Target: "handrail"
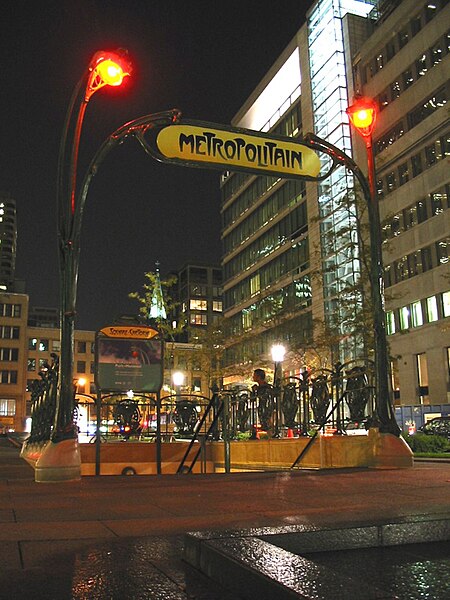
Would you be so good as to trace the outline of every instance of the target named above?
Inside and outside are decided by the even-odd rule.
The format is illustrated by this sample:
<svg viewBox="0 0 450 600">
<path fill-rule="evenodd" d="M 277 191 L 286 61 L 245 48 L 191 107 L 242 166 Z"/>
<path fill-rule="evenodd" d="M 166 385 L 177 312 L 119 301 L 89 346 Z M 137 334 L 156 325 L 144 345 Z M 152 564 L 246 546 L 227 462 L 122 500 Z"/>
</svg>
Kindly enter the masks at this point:
<svg viewBox="0 0 450 600">
<path fill-rule="evenodd" d="M 194 444 L 197 440 L 202 427 L 206 420 L 210 412 L 215 406 L 215 402 L 219 399 L 219 405 L 209 426 L 204 436 L 203 442 L 207 440 L 211 433 L 213 431 L 222 412 L 224 403 L 215 393 L 211 399 L 200 420 L 188 447 L 183 457 L 177 470 L 177 473 L 191 473 L 202 450 L 203 444 L 200 445 L 189 467 L 185 468 L 185 463 Z"/>
<path fill-rule="evenodd" d="M 335 404 L 331 409 L 314 433 L 306 445 L 302 450 L 295 461 L 291 466 L 290 469 L 292 469 L 296 467 L 303 457 L 308 451 L 312 445 L 322 428 L 324 428 L 330 417 L 331 417 L 335 410 L 337 410 L 345 398 L 346 394 L 344 391 L 344 393 Z"/>
</svg>

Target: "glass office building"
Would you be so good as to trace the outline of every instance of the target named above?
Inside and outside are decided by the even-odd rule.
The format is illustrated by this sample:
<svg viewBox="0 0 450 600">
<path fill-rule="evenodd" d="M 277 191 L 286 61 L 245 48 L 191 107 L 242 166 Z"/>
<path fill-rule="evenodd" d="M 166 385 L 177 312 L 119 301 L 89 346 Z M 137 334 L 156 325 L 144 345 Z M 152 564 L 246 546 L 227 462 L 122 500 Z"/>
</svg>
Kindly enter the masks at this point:
<svg viewBox="0 0 450 600">
<path fill-rule="evenodd" d="M 450 350 L 448 322 L 450 315 L 450 218 L 450 119 L 448 111 L 450 92 L 450 5 L 449 0 L 383 0 L 377 1 L 318 0 L 312 4 L 305 23 L 233 119 L 233 125 L 300 139 L 310 131 L 348 153 L 365 172 L 368 158 L 363 140 L 350 129 L 345 111 L 357 93 L 370 97 L 378 104 L 379 114 L 373 134 L 377 193 L 382 224 L 386 322 L 392 369 L 391 376 L 396 404 L 448 404 L 450 397 Z M 321 328 L 328 324 L 338 328 L 339 343 L 331 343 L 327 366 L 337 360 L 343 361 L 366 354 L 364 338 L 351 329 L 364 302 L 362 295 L 347 293 L 360 278 L 364 261 L 361 225 L 365 224 L 351 195 L 353 180 L 343 168 L 337 168 L 322 184 L 230 173 L 224 174 L 222 184 L 224 308 L 232 333 L 226 357 L 229 373 L 250 375 L 253 366 L 270 366 L 270 346 L 278 341 L 286 344 L 285 372 L 296 373 L 311 360 L 306 351 L 318 349 Z"/>
</svg>

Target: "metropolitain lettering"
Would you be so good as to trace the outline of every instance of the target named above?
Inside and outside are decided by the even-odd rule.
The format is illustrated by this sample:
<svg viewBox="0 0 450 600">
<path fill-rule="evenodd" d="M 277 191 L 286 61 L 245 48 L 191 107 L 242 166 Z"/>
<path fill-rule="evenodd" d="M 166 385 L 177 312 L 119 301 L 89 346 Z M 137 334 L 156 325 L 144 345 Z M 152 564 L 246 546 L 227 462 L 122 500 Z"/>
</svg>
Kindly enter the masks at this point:
<svg viewBox="0 0 450 600">
<path fill-rule="evenodd" d="M 210 131 L 203 131 L 202 134 L 189 134 L 179 133 L 179 153 L 187 152 L 195 156 L 203 156 L 214 159 L 219 159 L 225 163 L 229 161 L 237 162 L 244 160 L 258 167 L 275 168 L 284 168 L 302 171 L 302 150 L 296 151 L 282 146 L 275 141 L 262 141 L 258 143 L 247 142 L 243 137 L 236 136 L 232 139 L 223 139 L 215 133 Z"/>
</svg>

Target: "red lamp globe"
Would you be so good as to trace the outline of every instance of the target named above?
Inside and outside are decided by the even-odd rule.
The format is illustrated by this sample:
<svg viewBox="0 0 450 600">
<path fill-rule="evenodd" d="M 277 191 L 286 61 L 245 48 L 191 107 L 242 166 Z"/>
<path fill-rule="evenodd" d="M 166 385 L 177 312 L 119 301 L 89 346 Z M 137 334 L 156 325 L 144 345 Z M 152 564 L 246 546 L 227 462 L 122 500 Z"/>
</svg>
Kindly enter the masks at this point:
<svg viewBox="0 0 450 600">
<path fill-rule="evenodd" d="M 352 105 L 347 108 L 346 112 L 352 124 L 364 138 L 371 136 L 376 121 L 377 111 L 377 105 L 373 99 L 366 97 L 358 97 Z"/>
</svg>

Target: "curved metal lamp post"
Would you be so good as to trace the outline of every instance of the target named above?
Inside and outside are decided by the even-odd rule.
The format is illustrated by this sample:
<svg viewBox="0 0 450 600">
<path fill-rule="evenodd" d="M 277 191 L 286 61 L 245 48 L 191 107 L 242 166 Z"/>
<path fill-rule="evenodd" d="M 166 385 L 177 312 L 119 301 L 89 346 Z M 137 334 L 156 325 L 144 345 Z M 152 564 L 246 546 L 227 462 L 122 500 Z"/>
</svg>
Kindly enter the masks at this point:
<svg viewBox="0 0 450 600">
<path fill-rule="evenodd" d="M 368 209 L 368 221 L 370 233 L 370 290 L 373 309 L 373 319 L 375 338 L 375 358 L 376 380 L 374 425 L 379 427 L 380 432 L 393 434 L 399 436 L 401 432 L 396 420 L 389 390 L 389 374 L 388 351 L 386 332 L 383 296 L 383 269 L 381 245 L 380 218 L 375 196 L 366 178 L 354 160 L 335 146 L 309 132 L 305 137 L 306 144 L 317 151 L 327 154 L 332 160 L 332 164 L 326 174 L 320 176 L 320 180 L 326 179 L 337 166 L 341 165 L 351 171 L 360 184 Z M 372 156 L 372 165 L 369 159 L 369 176 L 374 188 L 373 163 L 373 153 Z"/>
<path fill-rule="evenodd" d="M 52 436 L 53 442 L 76 438 L 77 434 L 73 421 L 74 400 L 72 379 L 74 352 L 74 328 L 80 245 L 80 232 L 82 205 L 77 196 L 77 178 L 78 156 L 82 126 L 87 105 L 93 94 L 106 85 L 120 86 L 124 77 L 130 74 L 131 68 L 126 56 L 126 51 L 119 50 L 115 52 L 98 51 L 92 58 L 88 68 L 74 89 L 67 112 L 61 139 L 58 161 L 57 188 L 58 236 L 60 274 L 61 348 L 59 371 L 59 379 L 54 426 Z M 77 113 L 75 117 L 76 103 L 78 102 Z"/>
</svg>

